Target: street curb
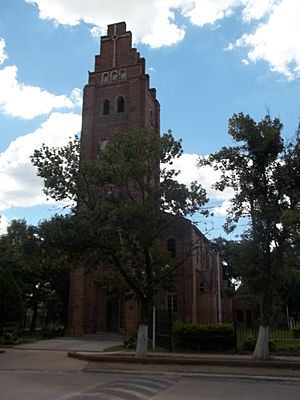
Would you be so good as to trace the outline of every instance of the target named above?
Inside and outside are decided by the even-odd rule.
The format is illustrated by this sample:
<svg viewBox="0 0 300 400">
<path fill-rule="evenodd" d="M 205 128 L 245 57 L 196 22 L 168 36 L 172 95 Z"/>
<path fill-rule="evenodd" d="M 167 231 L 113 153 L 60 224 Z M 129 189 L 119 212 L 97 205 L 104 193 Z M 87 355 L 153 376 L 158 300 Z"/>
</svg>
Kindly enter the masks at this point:
<svg viewBox="0 0 300 400">
<path fill-rule="evenodd" d="M 109 373 L 116 374 L 132 375 L 133 373 L 136 375 L 165 375 L 178 376 L 182 378 L 204 379 L 209 380 L 232 381 L 241 380 L 246 381 L 265 382 L 276 383 L 291 384 L 300 385 L 300 378 L 291 377 L 287 376 L 283 377 L 282 376 L 248 375 L 243 375 L 228 373 L 217 374 L 215 373 L 190 372 L 176 371 L 166 371 L 128 370 L 113 368 L 109 369 L 107 368 L 103 369 L 93 368 L 86 368 L 83 370 L 87 373 L 101 373 L 105 374 Z"/>
<path fill-rule="evenodd" d="M 228 359 L 216 358 L 212 359 L 206 358 L 198 358 L 194 357 L 189 358 L 185 357 L 162 357 L 150 355 L 146 358 L 141 359 L 137 359 L 134 355 L 114 354 L 92 353 L 88 354 L 83 352 L 73 351 L 68 352 L 68 357 L 93 362 L 123 363 L 138 364 L 178 365 L 203 365 L 239 367 L 251 367 L 255 368 L 259 367 L 266 368 L 270 368 L 291 369 L 296 370 L 300 369 L 300 362 L 284 360 L 278 360 L 262 361 L 254 360 Z"/>
</svg>

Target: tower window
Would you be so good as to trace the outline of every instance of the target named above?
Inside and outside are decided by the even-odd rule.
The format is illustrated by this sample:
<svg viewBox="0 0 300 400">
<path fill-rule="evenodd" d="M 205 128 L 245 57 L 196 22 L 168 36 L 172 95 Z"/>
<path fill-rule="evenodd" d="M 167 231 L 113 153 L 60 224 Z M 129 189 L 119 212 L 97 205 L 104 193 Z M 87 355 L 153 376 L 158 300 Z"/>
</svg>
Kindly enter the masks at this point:
<svg viewBox="0 0 300 400">
<path fill-rule="evenodd" d="M 126 71 L 127 70 L 123 69 L 122 70 L 121 69 L 119 73 L 120 79 L 121 80 L 125 80 L 126 78 Z"/>
<path fill-rule="evenodd" d="M 102 109 L 103 115 L 108 115 L 110 110 L 110 101 L 107 99 L 106 98 L 103 102 L 103 111 Z"/>
<path fill-rule="evenodd" d="M 106 71 L 104 74 L 103 72 L 102 79 L 102 84 L 108 84 L 109 82 L 109 75 Z"/>
<path fill-rule="evenodd" d="M 200 282 L 199 285 L 199 289 L 201 293 L 204 293 L 205 291 L 205 287 L 204 282 Z"/>
<path fill-rule="evenodd" d="M 155 125 L 153 123 L 153 113 L 151 109 L 150 114 L 150 122 L 151 126 Z"/>
<path fill-rule="evenodd" d="M 167 240 L 167 250 L 170 252 L 171 258 L 175 258 L 176 254 L 176 244 L 175 240 L 170 238 L 170 239 Z"/>
<path fill-rule="evenodd" d="M 104 138 L 100 140 L 99 145 L 99 150 L 102 151 L 105 149 L 108 142 L 108 139 L 106 138 Z"/>
<path fill-rule="evenodd" d="M 118 80 L 118 72 L 116 71 L 112 71 L 111 74 L 111 78 L 112 82 L 114 82 Z"/>
<path fill-rule="evenodd" d="M 123 96 L 119 96 L 117 99 L 117 113 L 121 113 L 124 112 L 125 108 L 125 101 Z"/>
<path fill-rule="evenodd" d="M 170 292 L 167 296 L 167 308 L 169 313 L 177 313 L 178 311 L 178 305 L 177 298 L 177 294 L 171 293 Z"/>
</svg>

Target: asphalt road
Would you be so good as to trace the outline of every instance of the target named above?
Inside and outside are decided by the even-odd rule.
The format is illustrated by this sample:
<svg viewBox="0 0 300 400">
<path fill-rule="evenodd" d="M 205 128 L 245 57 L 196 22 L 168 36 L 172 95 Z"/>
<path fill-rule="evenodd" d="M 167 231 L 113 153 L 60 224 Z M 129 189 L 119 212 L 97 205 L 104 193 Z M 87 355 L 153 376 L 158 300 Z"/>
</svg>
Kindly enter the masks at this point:
<svg viewBox="0 0 300 400">
<path fill-rule="evenodd" d="M 241 380 L 236 378 L 192 377 L 187 377 L 171 374 L 145 374 L 91 373 L 74 371 L 66 372 L 19 370 L 0 370 L 1 400 L 113 400 L 178 400 L 267 400 L 299 400 L 300 384 L 288 382 Z"/>
<path fill-rule="evenodd" d="M 98 364 L 67 357 L 67 353 L 62 344 L 55 341 L 46 344 L 47 350 L 38 350 L 36 346 L 19 346 L 13 349 L 5 349 L 5 352 L 0 354 L 0 400 L 7 400 L 151 400 L 245 400 L 300 400 L 300 381 L 298 371 L 275 370 L 271 371 L 247 368 L 235 368 L 212 366 L 190 368 L 188 372 L 179 371 L 173 368 L 154 365 L 150 366 L 140 365 L 134 370 L 129 370 L 129 365 L 118 372 L 110 369 L 117 368 L 116 364 Z M 64 341 L 64 347 L 75 347 L 84 345 L 80 342 Z M 255 373 L 261 376 L 250 376 Z M 264 378 L 263 374 L 270 375 Z M 84 344 L 85 347 L 92 344 Z M 284 373 L 289 374 L 284 377 Z"/>
</svg>

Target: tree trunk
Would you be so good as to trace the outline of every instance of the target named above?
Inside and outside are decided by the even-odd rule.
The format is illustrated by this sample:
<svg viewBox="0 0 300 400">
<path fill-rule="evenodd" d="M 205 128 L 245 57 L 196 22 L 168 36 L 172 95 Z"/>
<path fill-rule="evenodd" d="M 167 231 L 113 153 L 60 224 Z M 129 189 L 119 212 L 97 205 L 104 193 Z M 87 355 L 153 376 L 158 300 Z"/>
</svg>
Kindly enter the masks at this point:
<svg viewBox="0 0 300 400">
<path fill-rule="evenodd" d="M 265 361 L 270 359 L 269 346 L 269 326 L 260 325 L 259 330 L 259 332 L 255 348 L 253 355 L 253 359 L 258 360 Z"/>
<path fill-rule="evenodd" d="M 138 331 L 136 350 L 136 358 L 144 358 L 147 356 L 148 336 L 148 332 L 149 310 L 149 303 L 147 299 L 143 299 L 141 303 L 141 322 L 139 326 Z"/>
<path fill-rule="evenodd" d="M 148 325 L 142 324 L 140 324 L 138 329 L 138 333 L 136 349 L 136 358 L 145 358 L 147 355 L 148 334 Z"/>
<path fill-rule="evenodd" d="M 33 309 L 32 307 L 33 312 L 31 322 L 30 328 L 30 332 L 34 332 L 36 328 L 37 315 L 38 311 L 38 305 L 36 301 L 33 305 Z"/>
</svg>

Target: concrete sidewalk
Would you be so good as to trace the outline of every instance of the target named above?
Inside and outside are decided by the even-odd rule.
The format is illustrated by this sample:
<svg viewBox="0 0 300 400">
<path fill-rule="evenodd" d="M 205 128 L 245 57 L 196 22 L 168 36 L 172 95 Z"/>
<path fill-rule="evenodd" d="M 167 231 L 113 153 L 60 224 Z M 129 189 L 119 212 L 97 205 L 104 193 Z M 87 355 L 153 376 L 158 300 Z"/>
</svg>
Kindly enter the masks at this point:
<svg viewBox="0 0 300 400">
<path fill-rule="evenodd" d="M 168 353 L 149 353 L 147 358 L 140 360 L 135 359 L 133 352 L 88 353 L 80 352 L 69 352 L 69 357 L 82 360 L 90 361 L 84 370 L 96 372 L 118 371 L 116 372 L 159 373 L 202 374 L 218 374 L 234 376 L 248 376 L 296 378 L 300 380 L 300 357 L 275 357 L 270 360 L 265 362 L 253 360 L 250 355 L 198 354 Z"/>
<path fill-rule="evenodd" d="M 133 373 L 149 373 L 153 374 L 166 373 L 195 374 L 218 374 L 234 376 L 287 377 L 300 379 L 300 357 L 275 357 L 271 360 L 266 362 L 254 361 L 249 355 L 217 354 L 154 353 L 150 352 L 146 360 L 137 361 L 134 356 L 134 352 L 103 352 L 103 350 L 121 343 L 123 339 L 118 335 L 104 334 L 106 335 L 91 335 L 82 337 L 78 339 L 70 338 L 59 338 L 47 340 L 16 346 L 12 348 L 4 348 L 4 353 L 0 354 L 0 370 L 28 370 L 73 371 L 104 372 Z"/>
<path fill-rule="evenodd" d="M 97 354 L 107 348 L 122 344 L 122 337 L 114 333 L 105 333 L 96 335 L 85 335 L 77 339 L 65 337 L 46 340 L 41 340 L 36 342 L 19 345 L 9 348 L 0 348 L 0 370 L 28 370 L 66 371 L 82 371 L 87 367 L 88 361 L 84 360 L 80 360 L 68 357 L 68 352 L 73 351 L 92 352 Z"/>
<path fill-rule="evenodd" d="M 78 360 L 72 359 L 67 356 L 67 352 L 59 351 L 37 350 L 6 348 L 4 353 L 0 354 L 0 370 L 11 371 L 35 371 L 70 372 L 75 372 L 84 370 L 88 366 L 88 362 L 83 360 Z"/>
<path fill-rule="evenodd" d="M 36 350 L 70 351 L 96 352 L 100 352 L 107 348 L 113 347 L 114 346 L 121 345 L 123 341 L 121 335 L 114 333 L 102 333 L 104 334 L 86 335 L 79 338 L 74 338 L 66 337 L 50 339 L 46 340 L 41 340 L 33 343 L 29 343 L 15 346 L 13 347 L 17 349 Z"/>
</svg>

